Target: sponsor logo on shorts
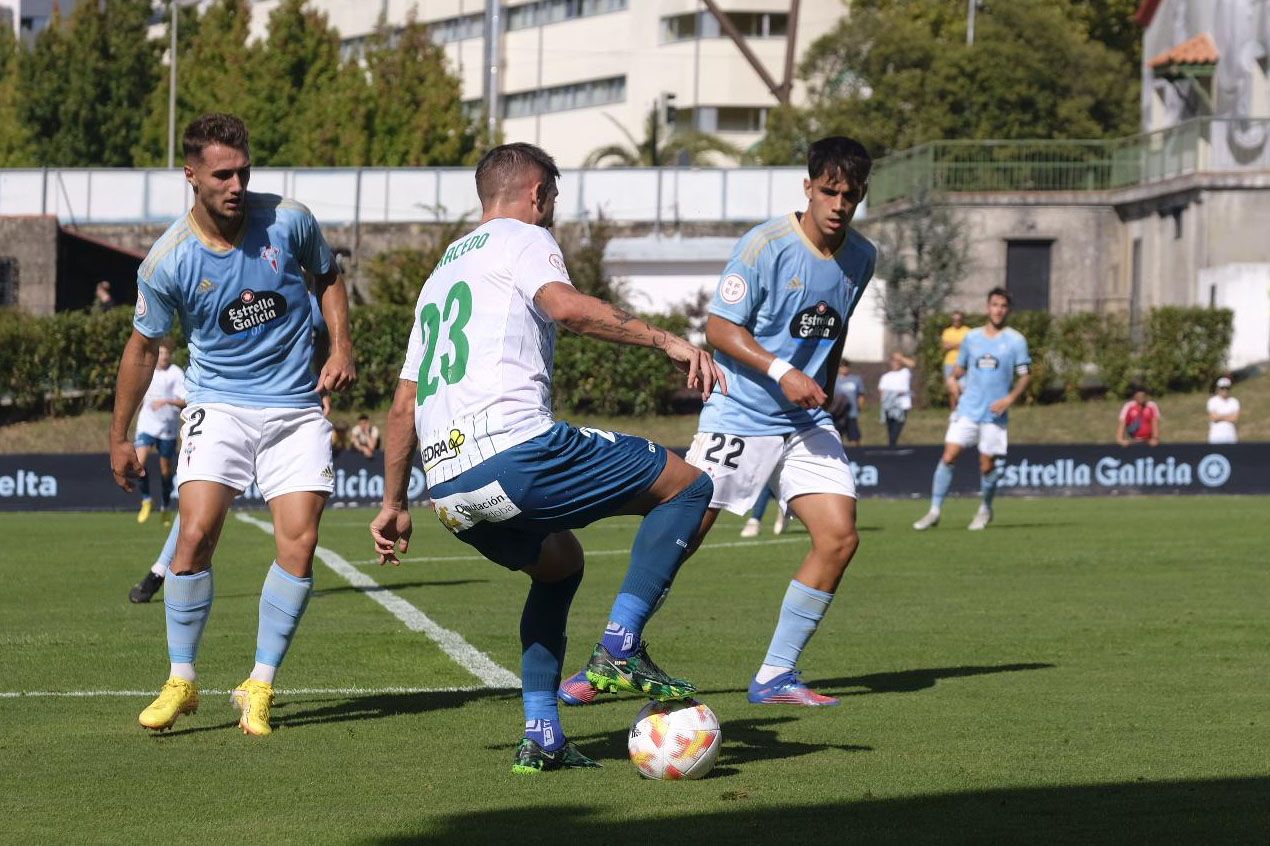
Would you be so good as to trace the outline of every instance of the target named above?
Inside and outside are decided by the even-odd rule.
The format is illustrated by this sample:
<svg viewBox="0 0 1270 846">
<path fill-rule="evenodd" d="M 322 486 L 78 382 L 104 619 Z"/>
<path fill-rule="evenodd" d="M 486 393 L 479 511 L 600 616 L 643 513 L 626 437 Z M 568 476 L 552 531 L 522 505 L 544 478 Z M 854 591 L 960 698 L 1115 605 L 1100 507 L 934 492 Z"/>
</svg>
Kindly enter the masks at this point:
<svg viewBox="0 0 1270 846">
<path fill-rule="evenodd" d="M 748 284 L 744 278 L 737 274 L 729 274 L 721 281 L 718 289 L 720 298 L 727 304 L 737 304 L 743 300 L 748 290 Z"/>
<path fill-rule="evenodd" d="M 280 293 L 272 291 L 253 291 L 249 289 L 243 291 L 237 300 L 229 305 L 220 313 L 218 322 L 222 330 L 228 334 L 233 335 L 257 329 L 282 319 L 287 312 L 288 304 L 284 296 Z"/>
<path fill-rule="evenodd" d="M 521 510 L 510 498 L 499 482 L 495 481 L 475 490 L 439 498 L 432 503 L 439 520 L 452 532 L 462 531 L 480 522 L 502 522 L 520 514 Z"/>
<path fill-rule="evenodd" d="M 422 448 L 421 452 L 425 471 L 433 468 L 460 455 L 463 446 L 466 441 L 466 435 L 460 430 L 456 428 L 450 430 L 448 437 L 436 441 Z"/>
<path fill-rule="evenodd" d="M 334 481 L 334 469 L 332 464 L 327 464 L 319 474 L 324 481 Z"/>
<path fill-rule="evenodd" d="M 803 340 L 836 340 L 844 325 L 841 315 L 827 303 L 822 300 L 815 305 L 801 311 L 792 318 L 789 328 L 791 337 Z"/>
</svg>

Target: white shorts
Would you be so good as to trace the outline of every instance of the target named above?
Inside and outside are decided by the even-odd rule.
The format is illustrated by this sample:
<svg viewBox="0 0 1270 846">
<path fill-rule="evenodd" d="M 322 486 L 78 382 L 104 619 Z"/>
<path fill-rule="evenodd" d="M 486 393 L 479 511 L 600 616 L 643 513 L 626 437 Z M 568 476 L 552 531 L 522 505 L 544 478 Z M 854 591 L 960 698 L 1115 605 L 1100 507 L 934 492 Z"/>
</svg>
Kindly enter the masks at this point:
<svg viewBox="0 0 1270 846">
<path fill-rule="evenodd" d="M 967 448 L 977 445 L 981 454 L 992 456 L 1003 456 L 1007 454 L 1008 444 L 1007 428 L 990 422 L 980 423 L 961 417 L 954 413 L 950 418 L 950 422 L 944 441 Z"/>
<path fill-rule="evenodd" d="M 786 509 L 790 500 L 801 495 L 817 493 L 837 494 L 857 498 L 855 481 L 839 435 L 832 428 L 813 428 L 785 435 L 763 436 L 743 436 L 704 432 L 697 433 L 687 454 L 687 462 L 709 474 L 715 484 L 710 508 L 725 509 L 739 515 L 745 515 L 751 510 L 765 484 L 777 495 L 781 508 Z"/>
<path fill-rule="evenodd" d="M 331 494 L 334 484 L 332 457 L 332 426 L 317 406 L 305 408 L 252 408 L 216 403 L 187 406 L 182 412 L 182 447 L 178 459 L 176 486 L 191 481 L 214 481 L 242 492 L 255 480 L 265 501 L 300 490 Z"/>
</svg>

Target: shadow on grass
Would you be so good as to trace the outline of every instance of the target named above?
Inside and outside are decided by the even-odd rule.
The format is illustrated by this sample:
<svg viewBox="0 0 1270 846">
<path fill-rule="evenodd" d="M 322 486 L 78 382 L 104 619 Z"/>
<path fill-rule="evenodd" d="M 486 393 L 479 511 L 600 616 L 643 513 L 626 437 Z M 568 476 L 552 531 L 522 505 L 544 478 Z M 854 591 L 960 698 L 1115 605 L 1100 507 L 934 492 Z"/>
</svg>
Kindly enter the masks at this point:
<svg viewBox="0 0 1270 846">
<path fill-rule="evenodd" d="M 883 693 L 897 693 L 914 692 L 934 687 L 941 680 L 994 674 L 1036 670 L 1051 668 L 1056 665 L 1047 663 L 1014 663 L 998 665 L 926 668 L 848 677 L 821 679 L 807 679 L 806 683 L 819 692 L 843 696 L 853 696 Z M 730 688 L 701 691 L 701 695 L 748 692 L 748 688 Z"/>
<path fill-rule="evenodd" d="M 422 587 L 434 587 L 457 586 L 471 584 L 483 584 L 488 583 L 488 579 L 452 579 L 446 580 L 404 582 L 380 585 L 372 588 L 368 588 L 346 585 L 316 590 L 312 591 L 315 596 L 351 592 L 374 593 L 384 591 L 396 591 L 406 589 Z"/>
<path fill-rule="evenodd" d="M 1270 777 L 1239 778 L 998 789 L 879 800 L 857 786 L 844 786 L 843 792 L 856 795 L 831 804 L 756 806 L 747 791 L 728 790 L 714 795 L 707 785 L 649 785 L 650 790 L 696 790 L 702 812 L 689 814 L 659 814 L 655 805 L 626 821 L 581 805 L 556 805 L 547 798 L 540 804 L 479 810 L 432 819 L 423 816 L 410 834 L 362 841 L 387 846 L 410 844 L 509 844 L 565 843 L 646 844 L 686 834 L 695 843 L 768 843 L 795 837 L 800 842 L 1075 843 L 1264 843 L 1270 820 L 1266 796 L 1270 794 Z M 543 775 L 542 780 L 570 780 L 581 772 Z"/>
<path fill-rule="evenodd" d="M 789 715 L 729 720 L 720 724 L 724 740 L 717 766 L 707 778 L 716 778 L 739 774 L 736 766 L 759 761 L 791 759 L 828 750 L 847 752 L 860 752 L 873 751 L 873 747 L 851 744 L 810 743 L 780 739 L 777 728 L 785 724 L 798 722 L 799 716 Z M 605 732 L 569 736 L 586 754 L 602 761 L 618 760 L 625 761 L 628 756 L 628 727 Z M 495 750 L 504 748 L 506 743 L 486 747 Z"/>
<path fill-rule="evenodd" d="M 520 689 L 478 689 L 394 694 L 378 694 L 348 697 L 337 700 L 284 700 L 275 705 L 273 713 L 275 727 L 297 727 L 316 724 L 333 723 L 353 720 L 358 721 L 432 712 L 461 707 L 477 701 L 500 700 L 520 702 Z M 317 705 L 296 711 L 291 712 L 295 706 Z"/>
</svg>

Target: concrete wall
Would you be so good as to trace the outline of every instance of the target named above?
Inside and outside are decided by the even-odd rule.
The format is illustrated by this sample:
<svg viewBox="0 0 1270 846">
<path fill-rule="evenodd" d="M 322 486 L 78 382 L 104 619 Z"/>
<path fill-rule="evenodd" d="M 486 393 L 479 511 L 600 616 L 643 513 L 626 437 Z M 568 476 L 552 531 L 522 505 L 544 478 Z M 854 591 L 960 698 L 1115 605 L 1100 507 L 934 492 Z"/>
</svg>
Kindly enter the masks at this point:
<svg viewBox="0 0 1270 846">
<path fill-rule="evenodd" d="M 1222 265 L 1200 271 L 1195 299 L 1201 303 L 1211 302 L 1214 306 L 1232 309 L 1234 313 L 1234 331 L 1228 364 L 1233 369 L 1239 369 L 1249 365 L 1270 360 L 1270 264 L 1256 264 L 1247 263 Z"/>
<path fill-rule="evenodd" d="M 55 308 L 58 252 L 58 220 L 52 216 L 32 216 L 28 217 L 0 217 L 0 256 L 16 258 L 18 266 L 18 305 L 22 310 L 37 314 L 51 314 Z"/>
</svg>

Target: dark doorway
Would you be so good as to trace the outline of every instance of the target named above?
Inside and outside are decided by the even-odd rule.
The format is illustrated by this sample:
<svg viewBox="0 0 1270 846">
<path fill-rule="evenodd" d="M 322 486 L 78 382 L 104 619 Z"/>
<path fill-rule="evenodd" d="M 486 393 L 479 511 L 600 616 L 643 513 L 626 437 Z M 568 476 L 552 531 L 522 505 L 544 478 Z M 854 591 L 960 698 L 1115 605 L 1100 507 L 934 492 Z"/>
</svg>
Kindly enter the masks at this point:
<svg viewBox="0 0 1270 846">
<path fill-rule="evenodd" d="M 1050 303 L 1051 250 L 1053 242 L 1049 240 L 1012 240 L 1007 242 L 1006 287 L 1013 298 L 1012 309 L 1048 311 Z"/>
<path fill-rule="evenodd" d="M 114 245 L 63 227 L 59 234 L 59 252 L 56 297 L 56 311 L 84 309 L 92 304 L 97 283 L 104 280 L 111 283 L 111 290 L 116 304 L 131 305 L 135 301 L 137 272 L 145 254 Z"/>
</svg>

